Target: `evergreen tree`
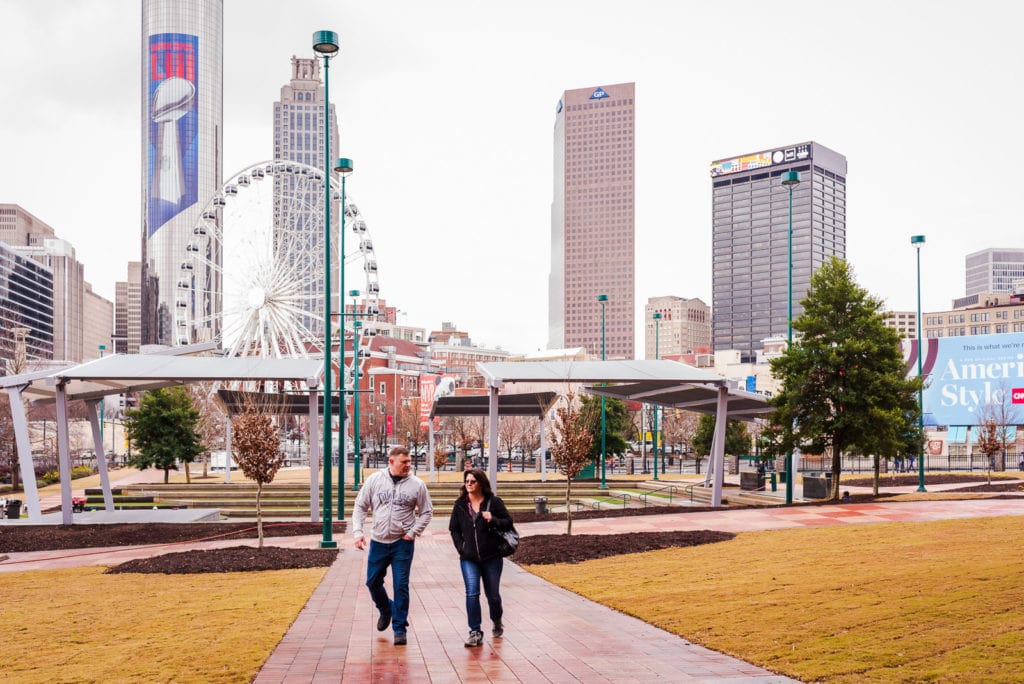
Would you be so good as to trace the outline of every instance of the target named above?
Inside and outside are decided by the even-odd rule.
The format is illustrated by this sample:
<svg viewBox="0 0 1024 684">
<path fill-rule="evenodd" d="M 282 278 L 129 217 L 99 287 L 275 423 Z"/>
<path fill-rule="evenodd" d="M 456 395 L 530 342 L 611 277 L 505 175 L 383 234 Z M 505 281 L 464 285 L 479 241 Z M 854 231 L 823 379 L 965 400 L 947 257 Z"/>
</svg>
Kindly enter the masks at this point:
<svg viewBox="0 0 1024 684">
<path fill-rule="evenodd" d="M 164 483 L 168 482 L 170 469 L 177 469 L 177 462 L 190 463 L 204 451 L 197 429 L 200 416 L 185 388 L 180 386 L 149 391 L 142 394 L 138 408 L 126 411 L 125 426 L 128 436 L 137 447 L 128 464 L 139 469 L 153 467 L 164 470 Z"/>
<path fill-rule="evenodd" d="M 744 422 L 729 418 L 726 425 L 726 433 L 724 454 L 736 456 L 745 455 L 751 453 L 751 439 Z M 714 415 L 702 414 L 692 440 L 692 447 L 698 455 L 705 456 L 710 455 L 716 419 Z"/>
<path fill-rule="evenodd" d="M 770 402 L 774 409 L 771 419 L 781 452 L 797 448 L 812 453 L 832 453 L 832 499 L 839 499 L 841 456 L 844 452 L 867 454 L 889 458 L 907 450 L 908 443 L 921 444 L 922 436 L 918 427 L 919 409 L 917 402 L 918 378 L 907 379 L 897 332 L 883 324 L 882 303 L 855 283 L 851 266 L 834 257 L 813 274 L 806 298 L 801 302 L 804 312 L 793 322 L 794 342 L 781 357 L 771 360 L 772 373 L 782 381 L 783 388 Z"/>
<path fill-rule="evenodd" d="M 632 418 L 626 407 L 625 403 L 617 399 L 605 398 L 605 454 L 624 454 L 628 449 L 627 438 L 633 430 Z M 593 440 L 590 452 L 592 460 L 599 460 L 601 452 L 601 397 L 594 395 L 581 395 L 581 414 L 587 422 L 587 426 Z"/>
</svg>

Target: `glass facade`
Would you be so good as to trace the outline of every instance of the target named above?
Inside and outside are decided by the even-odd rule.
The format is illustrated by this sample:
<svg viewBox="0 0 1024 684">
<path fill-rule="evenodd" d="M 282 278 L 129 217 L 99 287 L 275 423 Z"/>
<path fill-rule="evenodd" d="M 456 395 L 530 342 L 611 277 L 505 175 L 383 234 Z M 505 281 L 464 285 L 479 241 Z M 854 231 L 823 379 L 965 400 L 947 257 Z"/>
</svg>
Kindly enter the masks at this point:
<svg viewBox="0 0 1024 684">
<path fill-rule="evenodd" d="M 736 158 L 730 162 L 714 162 L 712 190 L 713 350 L 739 350 L 744 361 L 754 361 L 766 337 L 786 336 L 788 327 L 789 189 L 780 183 L 783 172 L 796 170 L 802 182 L 794 187 L 792 200 L 793 318 L 800 316 L 800 303 L 809 286 L 811 274 L 832 256 L 846 258 L 846 158 L 813 142 L 784 149 Z M 755 159 L 747 169 L 735 161 Z M 800 155 L 785 153 L 800 149 Z"/>
<path fill-rule="evenodd" d="M 144 344 L 172 344 L 175 286 L 186 252 L 186 248 L 203 206 L 220 190 L 222 179 L 223 0 L 143 0 L 142 7 L 142 177 L 142 208 L 143 320 L 155 320 L 155 331 L 144 325 Z"/>
<path fill-rule="evenodd" d="M 53 359 L 54 345 L 54 278 L 51 270 L 27 255 L 20 254 L 0 242 L 0 329 L 10 333 L 19 328 L 27 329 L 25 340 L 25 357 L 27 361 Z M 12 358 L 15 349 L 5 350 L 5 357 Z"/>
</svg>

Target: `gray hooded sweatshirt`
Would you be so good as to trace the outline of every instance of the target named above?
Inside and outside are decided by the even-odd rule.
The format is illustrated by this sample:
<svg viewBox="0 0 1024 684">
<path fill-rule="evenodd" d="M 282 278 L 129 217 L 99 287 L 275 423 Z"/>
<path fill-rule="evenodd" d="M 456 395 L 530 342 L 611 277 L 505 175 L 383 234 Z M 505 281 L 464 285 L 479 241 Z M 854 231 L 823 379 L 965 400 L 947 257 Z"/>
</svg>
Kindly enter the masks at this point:
<svg viewBox="0 0 1024 684">
<path fill-rule="evenodd" d="M 406 535 L 415 538 L 424 532 L 432 518 L 432 505 L 427 486 L 417 477 L 410 475 L 396 483 L 386 467 L 368 477 L 361 488 L 354 504 L 353 521 L 353 532 L 357 538 L 363 536 L 363 528 L 367 513 L 373 511 L 370 536 L 372 540 L 390 544 Z"/>
</svg>

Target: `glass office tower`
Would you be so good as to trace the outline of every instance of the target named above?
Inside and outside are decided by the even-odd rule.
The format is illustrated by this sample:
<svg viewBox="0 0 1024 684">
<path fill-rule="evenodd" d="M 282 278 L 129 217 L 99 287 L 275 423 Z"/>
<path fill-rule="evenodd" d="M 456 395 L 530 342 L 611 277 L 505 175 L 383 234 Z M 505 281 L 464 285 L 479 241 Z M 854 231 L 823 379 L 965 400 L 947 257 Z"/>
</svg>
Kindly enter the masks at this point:
<svg viewBox="0 0 1024 684">
<path fill-rule="evenodd" d="M 600 358 L 602 331 L 600 294 L 608 295 L 605 314 L 605 345 L 607 358 L 632 359 L 635 355 L 635 311 L 634 110 L 634 83 L 564 91 L 556 112 L 554 156 L 555 163 L 552 214 L 551 269 L 549 279 L 549 348 L 584 347 L 591 356 Z"/>
<path fill-rule="evenodd" d="M 142 71 L 141 76 L 142 172 L 142 296 L 143 344 L 173 344 L 173 319 L 177 285 L 186 256 L 186 247 L 204 206 L 222 186 L 223 0 L 142 0 Z"/>
</svg>

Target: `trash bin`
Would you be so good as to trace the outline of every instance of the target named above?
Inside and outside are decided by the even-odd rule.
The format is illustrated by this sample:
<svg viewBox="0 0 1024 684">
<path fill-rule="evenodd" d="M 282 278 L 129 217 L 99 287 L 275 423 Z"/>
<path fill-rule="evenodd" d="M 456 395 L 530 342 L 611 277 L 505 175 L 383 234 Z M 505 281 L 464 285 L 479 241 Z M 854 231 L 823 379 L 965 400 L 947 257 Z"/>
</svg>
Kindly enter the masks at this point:
<svg viewBox="0 0 1024 684">
<path fill-rule="evenodd" d="M 22 502 L 17 499 L 8 499 L 5 507 L 6 517 L 9 519 L 20 519 L 20 513 Z"/>
<path fill-rule="evenodd" d="M 547 512 L 546 503 L 547 505 L 548 498 L 544 496 L 534 496 L 535 509 L 535 513 L 540 514 L 546 514 Z"/>
</svg>

